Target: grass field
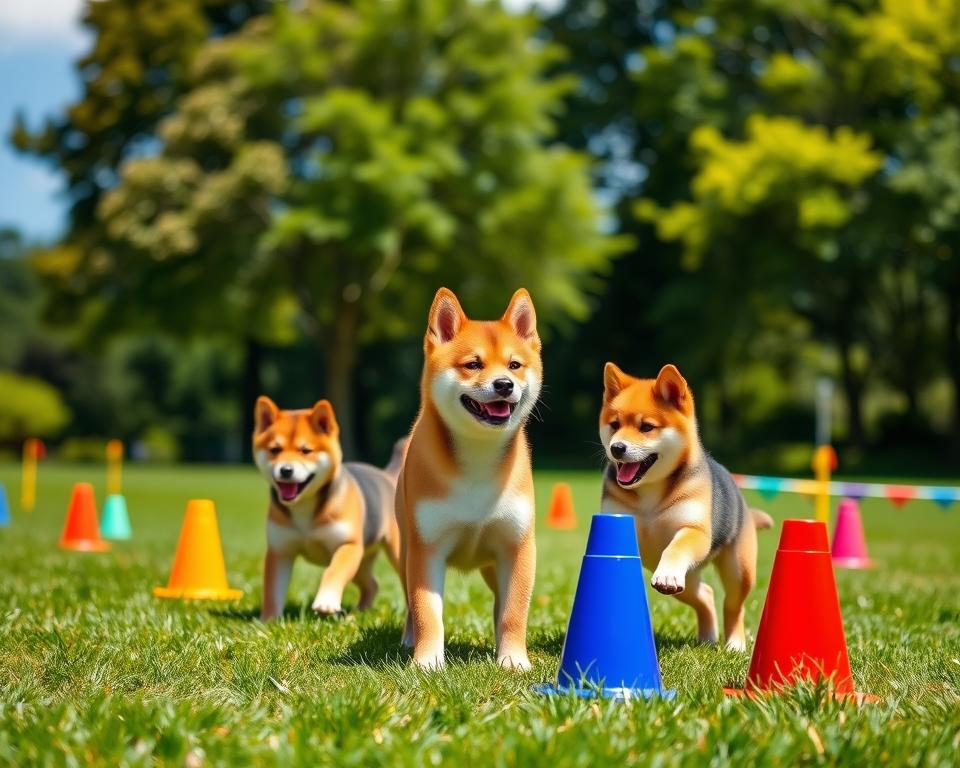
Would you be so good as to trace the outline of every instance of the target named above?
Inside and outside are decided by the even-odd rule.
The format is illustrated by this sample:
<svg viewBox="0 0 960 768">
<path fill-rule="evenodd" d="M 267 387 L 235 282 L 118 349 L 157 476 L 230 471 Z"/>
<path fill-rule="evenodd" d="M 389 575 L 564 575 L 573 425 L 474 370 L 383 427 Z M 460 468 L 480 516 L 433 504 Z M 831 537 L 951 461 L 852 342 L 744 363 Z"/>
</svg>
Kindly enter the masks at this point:
<svg viewBox="0 0 960 768">
<path fill-rule="evenodd" d="M 14 523 L 0 532 L 0 763 L 15 765 L 244 765 L 501 765 L 602 766 L 864 764 L 958 765 L 960 735 L 960 507 L 944 512 L 930 504 L 913 503 L 898 512 L 884 500 L 864 503 L 864 517 L 876 571 L 837 573 L 852 666 L 859 690 L 880 694 L 883 702 L 861 708 L 837 704 L 810 687 L 764 702 L 724 699 L 721 686 L 743 681 L 749 657 L 695 644 L 691 609 L 651 592 L 650 600 L 665 685 L 678 689 L 677 700 L 625 704 L 539 697 L 528 689 L 556 673 L 588 522 L 599 495 L 596 472 L 563 473 L 573 486 L 582 527 L 574 532 L 538 531 L 539 561 L 529 638 L 534 671 L 523 676 L 498 669 L 492 658 L 491 599 L 479 576 L 450 576 L 445 606 L 449 666 L 443 674 L 414 671 L 398 645 L 403 618 L 399 581 L 381 560 L 381 595 L 372 611 L 318 620 L 307 611 L 320 570 L 299 562 L 289 597 L 289 618 L 268 627 L 255 620 L 260 600 L 266 490 L 252 468 L 128 468 L 124 484 L 136 538 L 101 556 L 61 552 L 55 547 L 72 482 L 87 478 L 102 488 L 102 467 L 42 466 L 38 509 L 28 516 L 17 512 L 18 468 L 2 464 L 0 473 L 14 508 Z M 155 600 L 149 590 L 166 580 L 185 504 L 193 496 L 216 501 L 232 587 L 246 590 L 238 604 L 188 604 Z M 758 585 L 747 605 L 751 639 L 758 622 L 778 533 L 762 533 Z M 750 499 L 776 517 L 809 516 L 810 502 L 783 494 L 772 502 Z M 536 475 L 540 521 L 557 472 Z"/>
</svg>

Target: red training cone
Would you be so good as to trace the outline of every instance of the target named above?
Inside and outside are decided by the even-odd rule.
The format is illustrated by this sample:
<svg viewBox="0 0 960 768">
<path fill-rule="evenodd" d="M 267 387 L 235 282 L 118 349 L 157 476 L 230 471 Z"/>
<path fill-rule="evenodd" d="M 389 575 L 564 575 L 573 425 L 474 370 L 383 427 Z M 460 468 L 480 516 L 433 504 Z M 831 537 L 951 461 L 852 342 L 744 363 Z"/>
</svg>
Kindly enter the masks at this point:
<svg viewBox="0 0 960 768">
<path fill-rule="evenodd" d="M 571 488 L 568 483 L 561 482 L 554 485 L 551 498 L 546 522 L 548 527 L 556 529 L 570 530 L 576 528 L 577 522 L 573 501 Z"/>
<path fill-rule="evenodd" d="M 744 690 L 725 689 L 730 694 L 777 693 L 785 687 L 803 680 L 817 681 L 831 679 L 836 697 L 840 699 L 873 700 L 877 698 L 855 693 L 848 657 L 839 602 L 828 543 L 826 524 L 810 520 L 786 520 L 784 523 Z"/>
<path fill-rule="evenodd" d="M 863 569 L 873 567 L 874 563 L 869 559 L 858 503 L 852 499 L 844 499 L 839 504 L 832 545 L 832 559 L 834 566 L 841 568 Z"/>
<path fill-rule="evenodd" d="M 110 550 L 110 545 L 101 538 L 95 503 L 93 487 L 88 483 L 76 483 L 73 489 L 65 523 L 59 545 L 63 549 L 78 551 L 100 552 Z"/>
</svg>

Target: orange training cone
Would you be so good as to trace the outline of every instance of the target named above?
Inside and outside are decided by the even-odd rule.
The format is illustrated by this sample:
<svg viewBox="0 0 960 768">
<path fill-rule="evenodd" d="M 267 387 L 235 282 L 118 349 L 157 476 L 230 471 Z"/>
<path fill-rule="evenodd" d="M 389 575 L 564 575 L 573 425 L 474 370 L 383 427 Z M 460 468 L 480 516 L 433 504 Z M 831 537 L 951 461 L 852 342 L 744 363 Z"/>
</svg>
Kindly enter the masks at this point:
<svg viewBox="0 0 960 768">
<path fill-rule="evenodd" d="M 59 544 L 61 548 L 75 551 L 102 552 L 110 549 L 110 545 L 101 538 L 94 496 L 93 486 L 88 483 L 78 483 L 74 485 L 61 538 Z"/>
<path fill-rule="evenodd" d="M 745 692 L 749 694 L 778 692 L 785 687 L 803 680 L 831 679 L 835 696 L 840 699 L 873 700 L 877 698 L 855 693 L 849 661 L 826 527 L 823 522 L 808 520 L 785 520 L 783 526 L 745 686 Z M 744 691 L 727 689 L 728 693 L 741 695 Z"/>
<path fill-rule="evenodd" d="M 547 526 L 551 528 L 567 530 L 575 528 L 577 524 L 571 489 L 568 483 L 561 482 L 554 485 L 547 517 Z"/>
<path fill-rule="evenodd" d="M 153 594 L 158 597 L 203 600 L 229 600 L 241 598 L 243 591 L 228 586 L 222 549 L 214 504 L 209 500 L 191 500 L 188 504 L 180 535 L 169 581 L 167 587 L 154 587 Z"/>
</svg>

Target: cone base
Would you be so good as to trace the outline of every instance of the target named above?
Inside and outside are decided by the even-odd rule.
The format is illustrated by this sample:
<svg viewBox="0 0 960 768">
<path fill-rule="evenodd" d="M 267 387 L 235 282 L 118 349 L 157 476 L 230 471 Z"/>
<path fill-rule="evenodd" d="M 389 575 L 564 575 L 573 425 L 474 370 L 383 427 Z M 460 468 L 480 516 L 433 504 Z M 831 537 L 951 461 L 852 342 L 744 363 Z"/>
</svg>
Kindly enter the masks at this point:
<svg viewBox="0 0 960 768">
<path fill-rule="evenodd" d="M 645 699 L 660 698 L 666 700 L 673 700 L 676 696 L 676 689 L 611 688 L 602 688 L 590 687 L 586 688 L 568 687 L 551 684 L 539 684 L 532 687 L 534 692 L 544 695 L 555 695 L 566 696 L 572 693 L 577 697 L 586 699 L 601 698 L 607 698 L 619 701 L 628 701 L 638 699 Z"/>
<path fill-rule="evenodd" d="M 868 569 L 876 567 L 874 561 L 868 558 L 845 557 L 839 558 L 832 558 L 833 565 L 838 568 L 855 569 Z"/>
<path fill-rule="evenodd" d="M 104 552 L 110 550 L 111 546 L 108 542 L 101 540 L 86 539 L 78 540 L 65 540 L 61 539 L 59 543 L 59 547 L 65 550 L 85 552 Z"/>
<path fill-rule="evenodd" d="M 753 700 L 759 700 L 789 692 L 790 687 L 783 687 L 763 690 L 755 688 L 723 688 L 723 693 L 727 696 L 734 698 L 749 698 Z M 855 703 L 859 706 L 866 703 L 877 703 L 881 697 L 871 694 L 857 692 L 849 693 L 831 692 L 830 696 L 834 701 Z"/>
<path fill-rule="evenodd" d="M 104 539 L 111 541 L 128 541 L 132 539 L 132 533 L 124 533 L 108 532 L 101 534 Z"/>
<path fill-rule="evenodd" d="M 219 590 L 207 588 L 183 588 L 155 587 L 152 591 L 154 596 L 167 599 L 202 600 L 212 600 L 223 601 L 240 599 L 243 595 L 243 590 L 237 589 L 229 589 Z"/>
</svg>

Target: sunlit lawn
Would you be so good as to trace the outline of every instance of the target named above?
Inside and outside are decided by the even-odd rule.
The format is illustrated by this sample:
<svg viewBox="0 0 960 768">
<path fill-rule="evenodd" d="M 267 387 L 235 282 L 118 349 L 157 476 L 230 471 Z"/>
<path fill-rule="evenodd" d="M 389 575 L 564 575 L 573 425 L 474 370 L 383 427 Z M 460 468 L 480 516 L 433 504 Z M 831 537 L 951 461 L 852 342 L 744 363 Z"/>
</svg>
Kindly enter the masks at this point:
<svg viewBox="0 0 960 768">
<path fill-rule="evenodd" d="M 574 533 L 539 529 L 539 567 L 529 635 L 535 671 L 523 676 L 500 670 L 492 661 L 491 597 L 479 577 L 450 577 L 445 608 L 449 665 L 443 674 L 416 673 L 398 647 L 403 617 L 399 582 L 383 560 L 380 567 L 381 594 L 373 611 L 332 620 L 316 619 L 306 609 L 318 582 L 319 569 L 299 563 L 289 598 L 291 618 L 267 627 L 254 619 L 260 602 L 266 491 L 253 468 L 126 468 L 125 491 L 135 532 L 134 540 L 100 556 L 62 552 L 55 547 L 72 482 L 89 479 L 102 489 L 102 467 L 42 466 L 38 509 L 28 516 L 18 512 L 19 469 L 7 464 L 0 467 L 14 513 L 13 525 L 0 531 L 0 764 L 208 764 L 411 765 L 665 765 L 806 763 L 957 765 L 960 735 L 960 507 L 945 512 L 928 503 L 913 503 L 898 512 L 886 501 L 867 501 L 863 512 L 876 571 L 837 573 L 857 689 L 879 694 L 883 702 L 861 709 L 833 704 L 811 689 L 762 703 L 724 699 L 721 686 L 744 679 L 749 657 L 693 644 L 693 612 L 672 600 L 650 593 L 664 682 L 679 691 L 676 700 L 624 704 L 538 697 L 529 686 L 555 676 L 588 522 L 600 496 L 597 472 L 538 472 L 538 516 L 542 522 L 552 483 L 562 478 L 572 483 L 581 525 Z M 166 603 L 151 596 L 150 587 L 165 582 L 186 501 L 192 497 L 211 497 L 217 505 L 231 585 L 245 589 L 244 599 L 232 605 Z M 778 533 L 761 533 L 760 584 L 748 603 L 748 627 L 756 629 Z M 750 498 L 777 518 L 809 515 L 810 502 L 783 494 L 773 501 Z"/>
</svg>

